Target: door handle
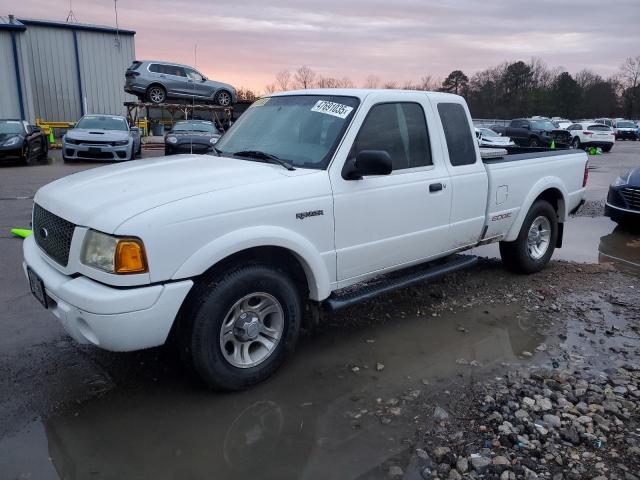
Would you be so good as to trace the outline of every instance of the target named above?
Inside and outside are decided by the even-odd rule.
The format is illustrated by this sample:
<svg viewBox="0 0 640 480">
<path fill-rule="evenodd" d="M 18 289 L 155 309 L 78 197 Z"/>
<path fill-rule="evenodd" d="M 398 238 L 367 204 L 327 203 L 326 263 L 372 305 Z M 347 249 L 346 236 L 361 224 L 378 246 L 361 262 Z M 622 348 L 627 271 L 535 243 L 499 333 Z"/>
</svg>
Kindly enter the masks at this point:
<svg viewBox="0 0 640 480">
<path fill-rule="evenodd" d="M 434 183 L 429 185 L 429 192 L 431 193 L 435 192 L 440 191 L 443 189 L 443 184 L 441 183 Z"/>
</svg>

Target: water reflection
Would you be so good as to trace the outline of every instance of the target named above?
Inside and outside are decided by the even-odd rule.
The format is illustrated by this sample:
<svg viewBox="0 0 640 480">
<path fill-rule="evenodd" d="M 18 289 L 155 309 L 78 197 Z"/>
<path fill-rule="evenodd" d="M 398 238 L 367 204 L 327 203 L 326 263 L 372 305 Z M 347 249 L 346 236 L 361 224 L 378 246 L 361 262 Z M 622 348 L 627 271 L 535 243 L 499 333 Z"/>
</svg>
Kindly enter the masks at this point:
<svg viewBox="0 0 640 480">
<path fill-rule="evenodd" d="M 516 319 L 518 307 L 501 305 L 480 310 L 472 309 L 442 317 L 407 318 L 383 325 L 348 333 L 332 327 L 327 334 L 304 341 L 292 361 L 272 380 L 248 391 L 230 394 L 218 394 L 196 390 L 189 381 L 172 385 L 162 384 L 132 391 L 119 391 L 49 419 L 45 424 L 50 456 L 59 475 L 64 478 L 143 478 L 166 479 L 213 478 L 308 479 L 377 477 L 374 467 L 410 448 L 402 437 L 413 432 L 413 414 L 404 413 L 384 425 L 375 413 L 378 397 L 384 401 L 409 388 L 423 387 L 421 400 L 444 387 L 447 381 L 473 368 L 459 363 L 457 359 L 476 360 L 486 367 L 513 360 L 524 350 L 533 350 L 542 338 Z M 455 326 L 462 324 L 470 333 L 461 333 Z M 429 379 L 432 387 L 424 387 L 420 379 Z M 383 371 L 376 371 L 376 362 L 386 365 Z"/>
<path fill-rule="evenodd" d="M 633 232 L 622 228 L 618 226 L 610 233 L 601 237 L 598 248 L 599 255 L 598 258 L 599 263 L 611 263 L 615 268 L 628 273 L 636 275 L 640 274 L 640 233 Z"/>
</svg>

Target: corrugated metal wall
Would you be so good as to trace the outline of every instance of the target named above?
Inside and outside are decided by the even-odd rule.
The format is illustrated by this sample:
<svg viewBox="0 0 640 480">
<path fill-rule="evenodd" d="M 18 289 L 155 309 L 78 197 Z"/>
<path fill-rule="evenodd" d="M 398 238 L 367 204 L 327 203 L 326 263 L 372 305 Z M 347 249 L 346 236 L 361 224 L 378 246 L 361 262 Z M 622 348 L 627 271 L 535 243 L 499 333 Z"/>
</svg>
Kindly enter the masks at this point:
<svg viewBox="0 0 640 480">
<path fill-rule="evenodd" d="M 40 26 L 29 26 L 24 33 L 29 54 L 29 59 L 31 74 L 31 95 L 34 101 L 35 116 L 50 121 L 76 121 L 81 115 L 81 107 L 72 30 Z"/>
<path fill-rule="evenodd" d="M 0 95 L 0 118 L 20 118 L 21 113 L 14 64 L 14 59 L 11 35 L 11 31 L 0 31 L 0 66 L 0 84 L 3 90 L 2 95 Z"/>
<path fill-rule="evenodd" d="M 131 35 L 119 35 L 119 47 L 117 47 L 115 34 L 89 31 L 77 31 L 77 36 L 81 78 L 88 113 L 125 114 L 126 110 L 123 105 L 123 101 L 134 101 L 135 97 L 124 92 L 125 72 L 135 58 L 134 37 Z"/>
<path fill-rule="evenodd" d="M 86 97 L 87 113 L 125 114 L 126 110 L 123 105 L 124 100 L 134 100 L 135 97 L 125 94 L 123 88 L 125 79 L 124 73 L 135 57 L 134 39 L 133 35 L 120 35 L 120 48 L 115 44 L 116 34 L 111 32 L 98 32 L 38 25 L 28 25 L 27 30 L 23 32 L 24 44 L 28 50 L 27 62 L 31 73 L 31 82 L 30 95 L 33 100 L 35 117 L 50 121 L 76 121 L 82 116 L 83 102 L 82 96 Z M 80 75 L 77 68 L 74 35 L 76 35 Z"/>
</svg>

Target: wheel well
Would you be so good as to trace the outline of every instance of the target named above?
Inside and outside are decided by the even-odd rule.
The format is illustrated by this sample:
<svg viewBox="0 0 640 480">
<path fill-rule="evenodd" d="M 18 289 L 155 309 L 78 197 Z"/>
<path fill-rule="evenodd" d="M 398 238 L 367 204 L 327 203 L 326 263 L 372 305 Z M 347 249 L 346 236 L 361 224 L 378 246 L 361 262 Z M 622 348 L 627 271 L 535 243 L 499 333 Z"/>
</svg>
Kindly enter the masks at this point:
<svg viewBox="0 0 640 480">
<path fill-rule="evenodd" d="M 308 298 L 309 292 L 309 280 L 304 264 L 295 253 L 283 247 L 267 246 L 260 246 L 247 249 L 233 254 L 221 260 L 204 272 L 202 276 L 215 276 L 237 265 L 247 263 L 260 263 L 274 266 L 285 271 L 291 276 L 298 287 L 303 298 Z"/>
<path fill-rule="evenodd" d="M 558 219 L 558 235 L 556 243 L 556 248 L 561 248 L 563 238 L 565 211 L 565 206 L 564 199 L 561 192 L 555 188 L 551 188 L 542 192 L 536 199 L 536 201 L 540 199 L 549 202 L 556 212 Z"/>
<path fill-rule="evenodd" d="M 147 92 L 153 87 L 161 87 L 166 93 L 166 87 L 163 85 L 159 83 L 152 83 L 147 87 L 146 92 Z"/>
</svg>

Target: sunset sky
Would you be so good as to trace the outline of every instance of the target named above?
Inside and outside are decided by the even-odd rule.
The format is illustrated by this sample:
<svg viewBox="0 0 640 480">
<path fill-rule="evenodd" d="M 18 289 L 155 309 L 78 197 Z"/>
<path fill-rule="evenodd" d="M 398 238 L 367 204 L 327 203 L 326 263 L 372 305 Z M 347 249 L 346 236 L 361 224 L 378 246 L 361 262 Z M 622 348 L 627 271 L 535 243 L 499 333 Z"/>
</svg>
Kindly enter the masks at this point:
<svg viewBox="0 0 640 480">
<path fill-rule="evenodd" d="M 136 30 L 136 55 L 138 59 L 158 59 L 189 64 L 194 64 L 194 47 L 197 43 L 197 67 L 211 78 L 262 91 L 279 70 L 308 65 L 321 75 L 350 78 L 359 86 L 371 73 L 382 80 L 417 81 L 421 76 L 444 77 L 453 69 L 462 69 L 467 75 L 502 62 L 539 57 L 551 67 L 561 66 L 572 73 L 588 67 L 605 76 L 616 73 L 626 56 L 640 55 L 640 0 L 618 0 L 611 2 L 600 0 L 539 0 L 528 2 L 510 0 L 457 1 L 403 0 L 324 0 L 214 1 L 198 0 L 118 0 L 119 27 Z M 18 17 L 65 21 L 69 8 L 68 0 L 10 0 L 4 3 L 0 15 L 14 14 Z M 115 25 L 113 0 L 73 0 L 72 7 L 78 22 Z"/>
</svg>

